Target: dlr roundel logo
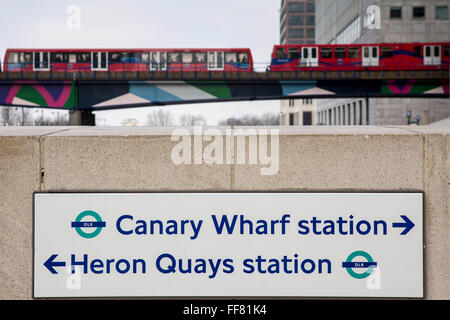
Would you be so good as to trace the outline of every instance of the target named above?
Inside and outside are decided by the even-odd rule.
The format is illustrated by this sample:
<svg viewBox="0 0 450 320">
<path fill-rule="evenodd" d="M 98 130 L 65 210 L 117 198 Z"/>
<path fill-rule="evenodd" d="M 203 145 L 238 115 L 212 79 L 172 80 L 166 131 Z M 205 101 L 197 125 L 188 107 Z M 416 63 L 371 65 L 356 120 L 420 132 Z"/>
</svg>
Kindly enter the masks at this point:
<svg viewBox="0 0 450 320">
<path fill-rule="evenodd" d="M 82 211 L 71 224 L 71 227 L 75 229 L 78 234 L 82 237 L 88 239 L 93 238 L 99 235 L 102 229 L 106 227 L 106 222 L 102 221 L 101 217 L 97 212 L 90 210 Z"/>
</svg>

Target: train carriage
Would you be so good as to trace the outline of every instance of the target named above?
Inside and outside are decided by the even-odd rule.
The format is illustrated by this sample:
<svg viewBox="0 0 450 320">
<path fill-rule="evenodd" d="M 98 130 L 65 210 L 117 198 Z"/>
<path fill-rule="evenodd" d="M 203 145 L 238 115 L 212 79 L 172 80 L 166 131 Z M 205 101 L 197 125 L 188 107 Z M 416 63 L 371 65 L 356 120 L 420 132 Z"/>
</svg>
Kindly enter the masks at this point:
<svg viewBox="0 0 450 320">
<path fill-rule="evenodd" d="M 99 71 L 122 72 L 126 71 L 135 72 L 150 72 L 155 71 L 174 72 L 215 71 L 238 72 L 242 71 L 253 72 L 253 62 L 250 49 L 231 48 L 233 49 L 8 49 L 5 54 L 4 71 L 15 72 L 34 72 L 39 71 L 62 72 L 88 72 Z"/>
<path fill-rule="evenodd" d="M 383 44 L 309 45 L 276 45 L 273 50 L 270 71 L 305 71 L 309 70 L 324 71 L 348 71 L 377 70 L 414 70 L 449 69 L 449 43 L 385 43 Z"/>
</svg>

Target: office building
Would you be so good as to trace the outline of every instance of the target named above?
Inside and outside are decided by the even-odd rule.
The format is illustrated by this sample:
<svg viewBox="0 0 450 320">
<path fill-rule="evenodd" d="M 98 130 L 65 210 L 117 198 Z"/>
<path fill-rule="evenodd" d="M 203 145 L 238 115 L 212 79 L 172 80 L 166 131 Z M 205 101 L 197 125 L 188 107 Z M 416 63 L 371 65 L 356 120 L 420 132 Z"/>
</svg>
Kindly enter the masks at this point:
<svg viewBox="0 0 450 320">
<path fill-rule="evenodd" d="M 449 6 L 450 0 L 341 0 L 337 1 L 321 0 L 316 0 L 316 43 L 324 44 L 420 42 L 449 42 L 450 38 Z M 371 99 L 340 99 L 318 100 L 317 105 L 317 118 L 319 124 L 328 125 L 358 124 L 383 125 L 404 125 L 408 123 L 408 115 L 414 120 L 420 117 L 420 124 L 426 124 L 450 117 L 449 99 L 411 99 L 373 98 Z"/>
<path fill-rule="evenodd" d="M 315 0 L 282 0 L 280 12 L 280 44 L 315 44 Z M 280 121 L 281 125 L 316 125 L 316 101 L 311 99 L 289 99 L 280 101 Z"/>
</svg>

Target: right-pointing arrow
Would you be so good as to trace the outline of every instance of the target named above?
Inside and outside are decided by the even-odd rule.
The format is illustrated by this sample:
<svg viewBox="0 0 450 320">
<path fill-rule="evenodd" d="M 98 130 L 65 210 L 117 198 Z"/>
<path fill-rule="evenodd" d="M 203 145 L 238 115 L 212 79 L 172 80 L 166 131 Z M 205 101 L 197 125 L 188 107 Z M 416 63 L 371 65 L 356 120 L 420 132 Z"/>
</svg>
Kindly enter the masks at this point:
<svg viewBox="0 0 450 320">
<path fill-rule="evenodd" d="M 55 267 L 59 267 L 64 266 L 67 264 L 64 262 L 56 262 L 54 261 L 55 259 L 58 255 L 57 254 L 53 254 L 44 264 L 44 266 L 53 274 L 57 274 L 58 272 L 53 268 Z"/>
<path fill-rule="evenodd" d="M 400 216 L 404 221 L 405 222 L 395 223 L 392 224 L 393 228 L 404 228 L 404 229 L 401 233 L 401 235 L 405 235 L 416 225 L 405 215 L 400 215 Z"/>
</svg>

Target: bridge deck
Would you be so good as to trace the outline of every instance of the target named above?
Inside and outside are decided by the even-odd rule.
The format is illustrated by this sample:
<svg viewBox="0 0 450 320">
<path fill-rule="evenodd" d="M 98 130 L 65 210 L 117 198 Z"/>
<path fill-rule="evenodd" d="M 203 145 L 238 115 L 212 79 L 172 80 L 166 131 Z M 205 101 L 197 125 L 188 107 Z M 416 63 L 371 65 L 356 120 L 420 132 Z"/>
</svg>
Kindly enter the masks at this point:
<svg viewBox="0 0 450 320">
<path fill-rule="evenodd" d="M 277 81 L 296 81 L 319 80 L 354 80 L 358 79 L 367 80 L 372 80 L 377 79 L 384 80 L 407 79 L 449 79 L 449 70 L 432 70 L 428 71 L 420 70 L 414 71 L 318 71 L 276 72 L 144 72 L 110 72 L 106 71 L 96 72 L 0 72 L 0 81 L 18 80 L 31 81 L 60 80 L 99 80 L 103 81 L 112 80 L 118 81 L 122 80 L 127 81 L 157 80 L 160 81 L 193 80 L 216 81 L 268 81 L 272 80 Z"/>
</svg>

